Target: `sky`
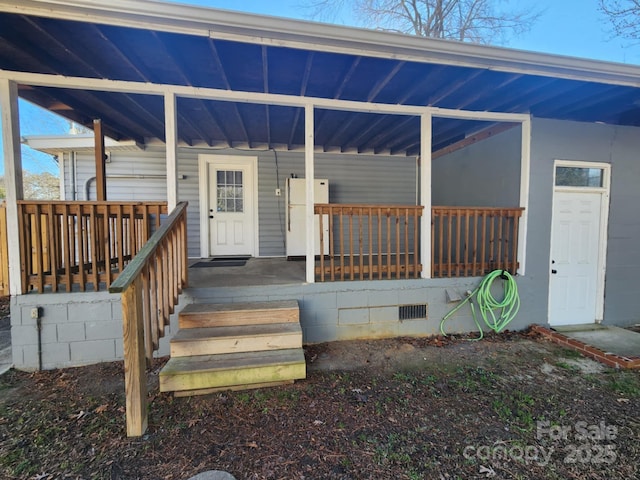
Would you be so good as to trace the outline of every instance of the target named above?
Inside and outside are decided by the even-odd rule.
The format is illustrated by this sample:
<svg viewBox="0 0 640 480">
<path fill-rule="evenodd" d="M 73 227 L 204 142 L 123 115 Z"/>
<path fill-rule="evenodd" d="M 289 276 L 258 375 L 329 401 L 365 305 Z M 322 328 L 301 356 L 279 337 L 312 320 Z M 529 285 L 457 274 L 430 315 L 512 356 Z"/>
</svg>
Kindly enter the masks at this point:
<svg viewBox="0 0 640 480">
<path fill-rule="evenodd" d="M 511 38 L 504 46 L 518 49 L 630 64 L 640 64 L 640 44 L 632 45 L 620 39 L 612 38 L 609 24 L 597 10 L 598 0 L 511 0 L 512 4 L 519 8 L 529 6 L 542 12 L 541 16 L 530 31 L 516 38 Z M 302 7 L 303 0 L 180 0 L 175 2 L 233 10 L 240 10 L 253 13 L 301 19 L 307 19 L 308 10 Z M 44 134 L 63 134 L 68 132 L 69 124 L 55 115 L 44 112 L 27 102 L 20 101 L 21 119 L 21 135 Z M 23 168 L 35 172 L 47 171 L 56 174 L 58 168 L 53 158 L 23 146 Z M 345 11 L 341 18 L 336 19 L 336 23 L 354 25 L 353 17 Z M 4 174 L 4 163 L 0 161 L 0 175 Z M 0 155 L 3 141 L 0 137 Z"/>
</svg>

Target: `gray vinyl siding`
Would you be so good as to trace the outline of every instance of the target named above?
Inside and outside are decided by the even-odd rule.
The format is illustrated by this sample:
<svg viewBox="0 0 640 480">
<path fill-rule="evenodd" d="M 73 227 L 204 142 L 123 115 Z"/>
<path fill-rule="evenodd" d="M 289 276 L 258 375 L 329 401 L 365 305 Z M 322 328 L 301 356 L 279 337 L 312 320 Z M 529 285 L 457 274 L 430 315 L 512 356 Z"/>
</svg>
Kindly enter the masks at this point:
<svg viewBox="0 0 640 480">
<path fill-rule="evenodd" d="M 221 150 L 201 148 L 179 148 L 178 174 L 185 177 L 178 180 L 179 201 L 188 201 L 188 253 L 190 257 L 200 257 L 200 221 L 198 159 L 199 154 L 214 154 L 258 157 L 259 256 L 285 256 L 285 180 L 293 174 L 304 178 L 304 154 L 300 152 L 277 152 L 277 165 L 274 151 Z M 315 177 L 329 179 L 330 189 L 329 200 L 335 203 L 371 203 L 416 205 L 416 187 L 415 158 L 399 157 L 343 155 L 335 154 L 316 154 Z M 150 147 L 142 152 L 112 152 L 111 162 L 106 164 L 107 182 L 107 195 L 109 200 L 166 200 L 166 178 L 109 178 L 110 175 L 166 175 L 164 148 Z M 85 183 L 95 175 L 94 159 L 92 154 L 78 154 L 76 171 L 78 199 L 85 200 Z M 89 191 L 90 199 L 95 199 L 95 181 L 91 181 Z M 281 188 L 281 197 L 275 195 L 276 188 Z"/>
<path fill-rule="evenodd" d="M 516 127 L 452 153 L 432 160 L 432 204 L 439 206 L 509 207 L 517 207 L 519 203 L 521 151 L 521 127 Z"/>
</svg>

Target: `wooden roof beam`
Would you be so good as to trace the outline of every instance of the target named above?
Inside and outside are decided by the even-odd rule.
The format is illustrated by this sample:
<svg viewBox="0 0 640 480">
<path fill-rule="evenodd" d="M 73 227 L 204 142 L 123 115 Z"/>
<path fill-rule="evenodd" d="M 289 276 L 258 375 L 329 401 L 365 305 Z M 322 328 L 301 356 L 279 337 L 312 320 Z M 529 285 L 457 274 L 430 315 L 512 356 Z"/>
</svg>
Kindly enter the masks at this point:
<svg viewBox="0 0 640 480">
<path fill-rule="evenodd" d="M 367 96 L 367 101 L 370 102 L 374 101 L 377 96 L 388 84 L 397 74 L 404 66 L 406 62 L 402 61 L 398 61 L 392 70 L 386 75 L 384 79 L 380 80 L 372 89 Z"/>
<path fill-rule="evenodd" d="M 504 122 L 500 122 L 478 131 L 468 136 L 462 140 L 456 142 L 437 150 L 432 153 L 432 159 L 436 159 L 467 147 L 492 137 L 521 125 L 519 124 Z"/>
<path fill-rule="evenodd" d="M 314 52 L 309 52 L 306 63 L 304 72 L 303 77 L 301 81 L 300 92 L 301 97 L 305 96 L 308 85 L 309 80 L 315 54 Z M 299 121 L 300 116 L 303 110 L 300 108 L 296 108 L 294 118 L 291 129 L 287 146 L 289 150 L 292 148 L 295 134 Z"/>
<path fill-rule="evenodd" d="M 227 90 L 232 90 L 231 86 L 213 39 L 209 37 L 208 43 L 212 56 L 214 62 L 221 73 L 222 80 Z M 239 122 L 242 133 L 246 140 L 250 148 L 252 143 L 246 128 L 245 122 L 236 103 L 233 103 L 234 111 Z M 233 143 L 231 138 L 227 138 L 227 142 L 231 145 Z"/>
</svg>

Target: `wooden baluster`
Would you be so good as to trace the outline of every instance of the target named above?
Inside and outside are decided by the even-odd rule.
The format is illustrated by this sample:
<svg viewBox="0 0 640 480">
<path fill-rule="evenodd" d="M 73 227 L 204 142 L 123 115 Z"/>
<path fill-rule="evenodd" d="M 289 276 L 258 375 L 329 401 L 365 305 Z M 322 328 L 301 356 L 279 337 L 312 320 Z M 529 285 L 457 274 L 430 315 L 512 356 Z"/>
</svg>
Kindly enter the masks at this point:
<svg viewBox="0 0 640 480">
<path fill-rule="evenodd" d="M 401 251 L 400 244 L 401 246 L 400 229 L 400 209 L 396 207 L 395 214 L 395 237 L 396 243 L 395 247 L 396 265 L 396 278 L 399 279 L 401 278 Z"/>
<path fill-rule="evenodd" d="M 187 220 L 186 209 L 182 214 L 180 231 L 182 247 L 181 251 L 182 253 L 182 285 L 185 289 L 188 285 L 188 262 L 187 239 Z"/>
<path fill-rule="evenodd" d="M 345 236 L 344 227 L 344 223 L 343 219 L 344 215 L 344 210 L 341 206 L 339 209 L 339 228 L 340 250 L 340 277 L 343 282 L 345 278 L 345 271 L 344 250 L 344 234 Z"/>
<path fill-rule="evenodd" d="M 162 254 L 161 255 L 162 250 L 161 245 L 158 245 L 156 252 L 154 255 L 156 264 L 156 281 L 158 294 L 157 303 L 158 301 L 157 311 L 159 337 L 164 337 L 165 327 L 163 320 L 165 315 L 165 304 L 163 291 L 165 282 L 164 278 L 166 275 Z"/>
<path fill-rule="evenodd" d="M 512 237 L 513 239 L 511 247 L 511 268 L 510 272 L 514 275 L 517 273 L 518 265 L 517 259 L 518 241 L 519 211 L 514 211 L 513 214 Z"/>
<path fill-rule="evenodd" d="M 489 259 L 489 263 L 488 268 L 491 270 L 497 268 L 495 260 L 495 212 L 492 211 L 489 213 L 490 217 L 490 229 L 489 250 L 490 254 Z"/>
<path fill-rule="evenodd" d="M 371 280 L 373 279 L 373 230 L 372 225 L 373 217 L 373 211 L 371 207 L 368 207 L 368 216 L 367 220 L 368 236 L 368 269 L 369 267 L 368 275 L 368 279 Z"/>
<path fill-rule="evenodd" d="M 383 279 L 383 262 L 382 247 L 383 243 L 382 226 L 382 208 L 378 207 L 377 210 L 377 233 L 378 237 L 377 241 L 378 247 L 377 266 L 378 270 L 378 279 Z"/>
<path fill-rule="evenodd" d="M 163 317 L 162 317 L 164 326 L 168 325 L 171 311 L 170 300 L 170 283 L 172 280 L 170 262 L 168 258 L 168 251 L 167 238 L 165 237 L 161 244 L 160 248 L 164 272 L 167 272 L 163 276 L 163 284 L 162 288 L 163 294 Z"/>
<path fill-rule="evenodd" d="M 59 240 L 56 236 L 55 220 L 54 207 L 52 203 L 49 202 L 47 216 L 48 221 L 49 245 L 49 260 L 50 282 L 52 288 L 52 292 L 58 292 L 58 281 L 57 270 L 58 262 Z"/>
<path fill-rule="evenodd" d="M 159 317 L 158 289 L 159 289 L 157 267 L 157 258 L 154 253 L 148 262 L 149 286 L 148 284 L 149 297 L 149 302 L 151 325 L 151 335 L 154 351 L 158 348 L 159 344 L 160 332 L 158 319 Z"/>
<path fill-rule="evenodd" d="M 77 252 L 76 250 L 78 267 L 77 282 L 79 285 L 81 291 L 85 291 L 85 271 L 84 267 L 85 263 L 84 234 L 84 228 L 82 212 L 82 208 L 80 204 L 76 204 L 76 220 L 75 234 L 77 239 Z"/>
<path fill-rule="evenodd" d="M 391 280 L 392 274 L 392 263 L 391 248 L 392 240 L 391 217 L 391 209 L 387 207 L 386 212 L 387 221 L 386 224 L 387 246 L 387 278 Z"/>
<path fill-rule="evenodd" d="M 331 205 L 328 208 L 329 235 L 329 251 L 330 259 L 329 257 L 330 265 L 330 275 L 331 281 L 335 281 L 335 258 L 334 260 L 335 252 L 335 238 L 334 234 L 333 213 L 333 209 Z"/>
<path fill-rule="evenodd" d="M 409 210 L 407 207 L 405 210 L 404 222 L 405 252 L 405 259 L 404 263 L 405 269 L 405 278 L 409 278 L 410 271 L 409 264 Z"/>
<path fill-rule="evenodd" d="M 503 231 L 503 219 L 502 210 L 497 211 L 498 219 L 498 228 L 497 235 L 498 233 L 497 244 L 497 252 L 496 259 L 498 263 L 496 268 L 499 269 L 505 268 L 502 264 L 503 259 L 502 258 L 502 250 L 504 238 Z"/>
<path fill-rule="evenodd" d="M 102 211 L 102 217 L 103 239 L 102 239 L 105 277 L 106 289 L 110 287 L 112 281 L 111 260 L 111 234 L 109 214 L 109 209 L 108 205 L 104 205 Z"/>
<path fill-rule="evenodd" d="M 124 268 L 124 258 L 125 252 L 123 242 L 125 237 L 124 228 L 124 224 L 122 210 L 122 206 L 117 204 L 116 211 L 116 242 L 117 246 L 116 253 L 117 251 L 118 273 L 122 272 Z"/>
<path fill-rule="evenodd" d="M 420 218 L 422 211 L 422 207 L 419 207 L 414 210 L 414 220 L 413 224 L 414 232 L 414 278 L 419 278 L 420 274 L 419 267 L 420 262 L 419 251 L 419 224 Z M 433 276 L 433 264 L 434 258 L 433 253 L 431 258 L 432 278 Z M 432 249 L 433 247 L 433 235 L 432 237 Z"/>
<path fill-rule="evenodd" d="M 90 241 L 91 267 L 90 271 L 93 275 L 93 282 L 95 291 L 99 291 L 100 278 L 99 271 L 99 257 L 98 253 L 99 247 L 99 241 L 97 234 L 96 204 L 91 204 L 89 214 L 89 224 L 90 228 L 88 237 Z"/>
<path fill-rule="evenodd" d="M 359 238 L 358 245 L 359 267 L 359 279 L 362 280 L 364 279 L 364 273 L 363 260 L 364 262 L 363 253 L 364 255 L 363 246 L 363 210 L 361 206 L 358 209 L 359 216 L 358 214 L 358 222 Z"/>
<path fill-rule="evenodd" d="M 131 261 L 137 252 L 136 247 L 136 240 L 137 236 L 136 231 L 135 206 L 130 204 L 129 221 L 129 262 Z"/>
<path fill-rule="evenodd" d="M 474 209 L 473 212 L 474 217 L 473 224 L 473 233 L 472 240 L 473 238 L 472 249 L 472 263 L 473 261 L 472 270 L 472 276 L 477 276 L 478 260 L 478 209 Z"/>
<path fill-rule="evenodd" d="M 486 252 L 487 238 L 486 234 L 487 226 L 487 214 L 486 210 L 482 210 L 481 217 L 482 215 L 482 222 L 481 245 L 481 270 L 480 274 L 485 276 L 486 270 Z"/>
<path fill-rule="evenodd" d="M 35 209 L 34 220 L 32 224 L 33 229 L 31 234 L 35 241 L 34 251 L 35 257 L 34 265 L 35 264 L 36 283 L 36 287 L 39 293 L 43 293 L 44 291 L 43 253 L 42 228 L 40 208 L 40 204 L 35 204 Z"/>
<path fill-rule="evenodd" d="M 469 270 L 469 241 L 470 237 L 469 233 L 470 219 L 470 210 L 466 209 L 464 214 L 465 220 L 465 224 L 464 247 L 464 257 L 463 276 L 468 276 Z"/>
<path fill-rule="evenodd" d="M 71 262 L 73 245 L 75 236 L 71 234 L 72 224 L 69 214 L 69 205 L 67 204 L 62 205 L 61 226 L 61 230 L 63 246 L 63 254 L 62 258 L 63 264 L 63 268 L 62 272 L 63 278 L 62 280 L 65 284 L 67 292 L 71 292 L 73 283 L 72 278 L 72 260 Z"/>
<path fill-rule="evenodd" d="M 353 264 L 353 207 L 349 207 L 349 279 L 352 280 L 354 279 Z"/>
<path fill-rule="evenodd" d="M 152 361 L 152 356 L 155 349 L 153 334 L 153 323 L 151 306 L 150 281 L 149 264 L 147 264 L 140 273 L 142 283 L 141 284 L 141 289 L 142 311 L 144 329 L 145 349 L 146 357 L 148 362 Z"/>
<path fill-rule="evenodd" d="M 324 230 L 323 213 L 322 208 L 316 208 L 316 214 L 320 213 L 319 214 L 319 224 L 320 246 L 320 281 L 323 282 L 325 281 L 324 248 Z"/>
</svg>

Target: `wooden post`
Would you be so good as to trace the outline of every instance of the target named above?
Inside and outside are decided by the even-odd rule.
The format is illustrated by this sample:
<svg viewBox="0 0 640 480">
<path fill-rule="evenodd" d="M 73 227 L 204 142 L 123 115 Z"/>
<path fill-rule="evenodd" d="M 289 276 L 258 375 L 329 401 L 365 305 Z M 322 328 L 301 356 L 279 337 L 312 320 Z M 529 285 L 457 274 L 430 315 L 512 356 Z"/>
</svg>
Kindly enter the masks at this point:
<svg viewBox="0 0 640 480">
<path fill-rule="evenodd" d="M 146 366 L 144 346 L 143 309 L 141 296 L 142 280 L 139 275 L 134 281 L 122 294 L 123 328 L 125 385 L 126 403 L 126 416 L 127 436 L 131 437 L 142 436 L 146 430 L 148 421 L 147 404 Z"/>
<path fill-rule="evenodd" d="M 19 122 L 18 95 L 17 84 L 8 80 L 0 80 L 0 103 L 5 174 L 7 232 L 19 232 L 20 225 L 17 201 L 23 199 L 22 167 Z M 13 234 L 8 236 L 9 286 L 11 295 L 18 295 L 25 292 L 23 286 L 22 272 L 24 259 L 21 258 L 19 235 Z"/>
<path fill-rule="evenodd" d="M 94 119 L 93 123 L 95 151 L 96 190 L 97 198 L 98 201 L 107 201 L 106 186 L 106 178 L 105 161 L 106 157 L 105 152 L 105 146 L 104 133 L 102 127 L 101 119 Z"/>
</svg>

